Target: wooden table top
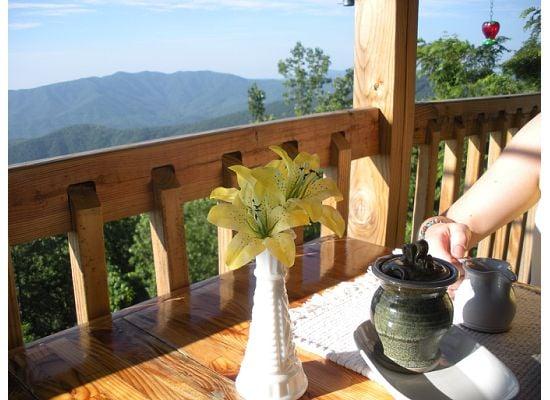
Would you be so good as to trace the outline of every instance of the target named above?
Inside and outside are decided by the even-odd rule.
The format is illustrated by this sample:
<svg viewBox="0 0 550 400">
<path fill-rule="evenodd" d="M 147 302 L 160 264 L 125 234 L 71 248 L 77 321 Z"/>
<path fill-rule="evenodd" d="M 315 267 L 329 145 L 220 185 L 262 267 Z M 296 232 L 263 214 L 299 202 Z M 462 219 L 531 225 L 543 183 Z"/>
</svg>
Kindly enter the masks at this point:
<svg viewBox="0 0 550 400">
<path fill-rule="evenodd" d="M 206 280 L 163 297 L 158 297 L 103 318 L 58 333 L 9 352 L 9 399 L 40 399 L 44 398 L 75 399 L 238 399 L 233 382 L 237 375 L 247 341 L 254 285 L 254 277 L 250 265 L 241 269 Z M 287 287 L 291 307 L 299 306 L 314 294 L 364 273 L 369 265 L 378 257 L 389 253 L 389 249 L 358 240 L 325 238 L 297 248 L 296 265 L 290 269 Z M 383 387 L 359 374 L 298 348 L 298 352 L 309 381 L 308 391 L 301 399 L 387 399 L 392 398 Z M 526 285 L 531 290 L 540 293 L 539 289 Z"/>
<path fill-rule="evenodd" d="M 63 331 L 35 342 L 25 348 L 13 349 L 9 354 L 9 381 L 10 399 L 54 398 L 67 399 L 238 399 L 233 382 L 237 375 L 247 341 L 254 284 L 252 268 L 246 266 L 240 269 L 196 284 L 161 298 L 155 298 L 93 322 Z M 318 292 L 364 273 L 368 265 L 379 256 L 388 254 L 389 249 L 353 239 L 324 239 L 298 247 L 296 264 L 290 270 L 287 288 L 291 307 L 296 307 Z M 303 399 L 377 399 L 392 398 L 382 386 L 332 362 L 298 349 L 309 383 L 308 389 Z"/>
</svg>

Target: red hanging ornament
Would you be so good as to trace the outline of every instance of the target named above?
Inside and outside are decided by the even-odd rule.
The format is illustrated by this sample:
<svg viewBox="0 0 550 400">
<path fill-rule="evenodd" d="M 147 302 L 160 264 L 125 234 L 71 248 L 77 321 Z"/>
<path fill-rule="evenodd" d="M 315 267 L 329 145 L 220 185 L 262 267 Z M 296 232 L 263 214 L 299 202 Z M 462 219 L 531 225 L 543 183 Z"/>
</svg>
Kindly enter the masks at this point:
<svg viewBox="0 0 550 400">
<path fill-rule="evenodd" d="M 493 0 L 490 0 L 490 21 L 485 21 L 482 25 L 482 31 L 486 39 L 483 41 L 483 45 L 492 45 L 496 43 L 496 37 L 500 29 L 500 25 L 499 22 L 493 20 Z"/>
<path fill-rule="evenodd" d="M 495 39 L 500 29 L 500 25 L 499 22 L 495 21 L 487 21 L 482 24 L 482 31 L 486 39 L 483 43 L 484 44 L 491 45 L 497 42 Z"/>
</svg>

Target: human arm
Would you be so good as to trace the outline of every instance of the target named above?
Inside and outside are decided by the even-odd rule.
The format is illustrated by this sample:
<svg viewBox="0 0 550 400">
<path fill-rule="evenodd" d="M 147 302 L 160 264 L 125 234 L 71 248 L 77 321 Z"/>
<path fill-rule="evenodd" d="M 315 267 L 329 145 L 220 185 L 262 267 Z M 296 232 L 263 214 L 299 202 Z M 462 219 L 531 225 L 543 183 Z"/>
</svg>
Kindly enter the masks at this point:
<svg viewBox="0 0 550 400">
<path fill-rule="evenodd" d="M 485 237 L 528 209 L 537 202 L 540 196 L 539 188 L 541 143 L 540 138 L 540 113 L 521 129 L 514 137 L 494 163 L 478 181 L 442 215 L 450 219 L 448 223 L 438 223 L 431 226 L 425 231 L 425 238 L 428 242 L 431 254 L 455 263 L 460 258 L 464 257 L 466 251 Z"/>
</svg>

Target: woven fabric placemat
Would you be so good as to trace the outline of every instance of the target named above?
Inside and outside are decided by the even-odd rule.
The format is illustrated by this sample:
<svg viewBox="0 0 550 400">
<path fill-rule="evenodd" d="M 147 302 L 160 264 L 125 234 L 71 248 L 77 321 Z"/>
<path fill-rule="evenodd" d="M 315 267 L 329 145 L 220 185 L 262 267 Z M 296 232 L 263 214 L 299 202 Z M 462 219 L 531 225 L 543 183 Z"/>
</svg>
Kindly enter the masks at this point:
<svg viewBox="0 0 550 400">
<path fill-rule="evenodd" d="M 370 270 L 352 281 L 343 282 L 314 296 L 301 306 L 290 310 L 292 320 L 294 324 L 295 343 L 302 348 L 372 379 L 375 378 L 357 350 L 353 337 L 353 332 L 361 323 L 370 318 L 370 306 L 372 297 L 379 284 L 377 279 Z M 516 375 L 520 385 L 519 399 L 529 399 L 540 398 L 541 375 L 540 342 L 541 335 L 540 318 L 540 293 L 525 286 L 516 285 L 514 288 L 517 300 L 517 312 L 509 331 L 501 334 L 485 334 L 460 326 L 459 327 L 496 356 Z"/>
</svg>

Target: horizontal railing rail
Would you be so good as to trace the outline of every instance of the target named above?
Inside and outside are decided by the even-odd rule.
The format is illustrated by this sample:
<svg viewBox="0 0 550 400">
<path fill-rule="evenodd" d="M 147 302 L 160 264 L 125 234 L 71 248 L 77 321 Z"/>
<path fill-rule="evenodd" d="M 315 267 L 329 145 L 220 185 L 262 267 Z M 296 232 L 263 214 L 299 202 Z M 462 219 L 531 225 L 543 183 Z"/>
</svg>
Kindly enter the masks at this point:
<svg viewBox="0 0 550 400">
<path fill-rule="evenodd" d="M 180 185 L 179 200 L 183 202 L 208 196 L 212 188 L 223 184 L 222 159 L 225 154 L 240 153 L 243 165 L 254 166 L 267 162 L 274 156 L 267 146 L 292 142 L 297 143 L 299 150 L 319 154 L 323 167 L 330 164 L 331 134 L 342 131 L 350 144 L 354 159 L 379 153 L 378 128 L 378 109 L 371 109 L 343 111 L 224 129 L 113 148 L 40 161 L 13 165 L 8 170 L 9 196 L 9 245 L 21 243 L 38 238 L 67 232 L 72 229 L 69 205 L 67 194 L 70 186 L 88 182 L 92 183 L 100 200 L 104 222 L 115 220 L 153 210 L 154 200 L 151 184 L 152 169 L 170 165 Z"/>
</svg>

